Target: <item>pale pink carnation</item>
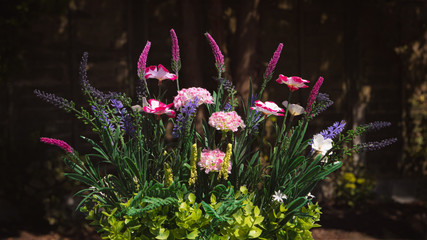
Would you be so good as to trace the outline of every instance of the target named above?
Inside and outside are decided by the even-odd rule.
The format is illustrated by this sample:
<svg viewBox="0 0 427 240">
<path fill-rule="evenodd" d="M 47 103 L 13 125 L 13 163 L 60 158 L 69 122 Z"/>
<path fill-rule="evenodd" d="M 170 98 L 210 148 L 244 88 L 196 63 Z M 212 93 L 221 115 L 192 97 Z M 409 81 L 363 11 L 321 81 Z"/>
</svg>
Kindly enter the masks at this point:
<svg viewBox="0 0 427 240">
<path fill-rule="evenodd" d="M 230 112 L 216 112 L 211 115 L 209 119 L 209 125 L 210 125 L 218 130 L 227 131 L 231 130 L 232 132 L 236 132 L 240 126 L 243 130 L 245 127 L 245 125 L 243 121 L 239 115 L 234 111 Z"/>
<path fill-rule="evenodd" d="M 219 172 L 221 169 L 225 155 L 226 154 L 218 149 L 212 150 L 203 149 L 201 153 L 201 158 L 198 164 L 201 169 L 204 169 L 206 174 L 210 172 Z M 231 161 L 228 168 L 228 172 L 231 173 L 231 167 L 232 169 Z"/>
<path fill-rule="evenodd" d="M 179 91 L 177 97 L 176 95 L 173 102 L 175 109 L 179 109 L 185 105 L 189 102 L 194 101 L 197 97 L 197 106 L 199 106 L 202 104 L 213 104 L 213 99 L 209 91 L 203 88 L 202 88 L 192 87 L 194 88 L 183 89 Z"/>
</svg>

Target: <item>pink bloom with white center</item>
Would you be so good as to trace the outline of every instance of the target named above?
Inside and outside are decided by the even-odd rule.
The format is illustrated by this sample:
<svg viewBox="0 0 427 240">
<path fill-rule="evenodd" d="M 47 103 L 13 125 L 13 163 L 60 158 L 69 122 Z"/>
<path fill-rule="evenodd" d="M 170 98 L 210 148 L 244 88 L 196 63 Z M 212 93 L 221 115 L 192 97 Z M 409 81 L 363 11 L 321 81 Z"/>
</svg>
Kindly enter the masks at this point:
<svg viewBox="0 0 427 240">
<path fill-rule="evenodd" d="M 221 169 L 225 155 L 226 154 L 218 149 L 212 150 L 203 149 L 201 153 L 201 157 L 199 163 L 198 161 L 199 168 L 204 169 L 206 174 L 210 172 L 219 172 Z M 228 168 L 228 172 L 231 173 L 231 160 Z"/>
<path fill-rule="evenodd" d="M 146 79 L 151 78 L 155 78 L 159 80 L 159 83 L 160 85 L 162 80 L 169 79 L 173 81 L 177 79 L 177 77 L 175 74 L 169 73 L 169 72 L 163 65 L 159 64 L 158 67 L 154 66 L 149 66 L 151 67 L 146 68 L 145 73 L 145 77 Z"/>
<path fill-rule="evenodd" d="M 199 106 L 202 104 L 213 104 L 213 99 L 209 91 L 203 88 L 202 88 L 192 87 L 194 88 L 182 89 L 179 91 L 177 97 L 176 95 L 173 102 L 175 109 L 179 109 L 185 105 L 189 102 L 194 101 L 197 97 L 197 106 Z"/>
<path fill-rule="evenodd" d="M 256 101 L 255 102 L 255 107 L 251 107 L 251 111 L 252 110 L 260 111 L 267 115 L 272 114 L 278 116 L 284 116 L 283 112 L 285 111 L 276 104 L 276 103 L 269 101 L 267 101 L 264 103 L 258 100 Z"/>
<path fill-rule="evenodd" d="M 227 131 L 231 130 L 232 132 L 236 132 L 240 126 L 243 130 L 245 127 L 245 125 L 243 121 L 239 115 L 234 111 L 230 112 L 216 112 L 211 115 L 209 119 L 209 125 L 210 125 L 218 130 Z"/>
<path fill-rule="evenodd" d="M 300 88 L 307 88 L 308 86 L 304 84 L 310 82 L 307 80 L 305 80 L 300 77 L 295 76 L 289 77 L 283 76 L 285 75 L 280 74 L 278 79 L 275 81 L 280 84 L 287 84 L 291 92 L 298 90 Z"/>
<path fill-rule="evenodd" d="M 143 109 L 145 112 L 155 114 L 159 116 L 160 115 L 165 114 L 169 117 L 171 118 L 175 117 L 176 112 L 170 109 L 171 106 L 172 108 L 173 103 L 167 105 L 159 101 L 154 99 L 150 99 L 148 105 L 143 107 Z"/>
</svg>

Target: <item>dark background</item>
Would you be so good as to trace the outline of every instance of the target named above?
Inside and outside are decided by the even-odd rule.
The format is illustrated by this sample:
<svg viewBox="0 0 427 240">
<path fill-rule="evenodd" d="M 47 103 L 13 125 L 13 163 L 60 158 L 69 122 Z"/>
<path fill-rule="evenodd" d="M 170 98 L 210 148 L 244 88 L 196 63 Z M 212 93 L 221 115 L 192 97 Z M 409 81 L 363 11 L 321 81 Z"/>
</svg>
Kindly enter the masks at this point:
<svg viewBox="0 0 427 240">
<path fill-rule="evenodd" d="M 88 129 L 72 116 L 38 99 L 33 93 L 34 88 L 49 92 L 83 104 L 78 77 L 79 62 L 84 51 L 89 52 L 88 80 L 101 91 L 120 91 L 134 97 L 137 60 L 147 40 L 152 42 L 147 65 L 163 64 L 170 70 L 170 29 L 174 27 L 180 44 L 182 63 L 180 82 L 183 87 L 197 86 L 213 89 L 215 72 L 213 55 L 203 34 L 208 31 L 217 42 L 226 58 L 226 77 L 232 80 L 244 98 L 247 93 L 249 77 L 258 85 L 268 63 L 279 43 L 284 43 L 284 48 L 273 78 L 280 73 L 289 76 L 298 75 L 314 83 L 320 75 L 326 78 L 320 92 L 327 92 L 336 103 L 312 123 L 310 132 L 317 132 L 337 121 L 346 120 L 349 126 L 375 121 L 389 121 L 393 126 L 368 136 L 360 141 L 377 141 L 385 138 L 398 137 L 397 143 L 380 151 L 358 154 L 355 159 L 364 163 L 367 171 L 376 182 L 376 203 L 418 204 L 425 206 L 427 183 L 427 2 L 419 0 L 227 0 L 186 0 L 178 1 L 132 0 L 116 1 L 86 0 L 1 0 L 0 5 L 0 152 L 2 173 L 0 177 L 0 235 L 13 236 L 22 229 L 38 232 L 53 230 L 72 234 L 82 229 L 81 216 L 73 210 L 77 200 L 71 196 L 80 186 L 62 176 L 64 168 L 59 150 L 39 143 L 39 137 L 50 137 L 64 140 L 83 153 L 88 150 L 80 136 L 89 134 Z M 280 103 L 287 94 L 287 87 L 272 84 L 266 89 L 266 98 Z M 298 91 L 295 101 L 304 106 L 309 91 Z M 326 201 L 327 194 L 319 199 Z"/>
</svg>

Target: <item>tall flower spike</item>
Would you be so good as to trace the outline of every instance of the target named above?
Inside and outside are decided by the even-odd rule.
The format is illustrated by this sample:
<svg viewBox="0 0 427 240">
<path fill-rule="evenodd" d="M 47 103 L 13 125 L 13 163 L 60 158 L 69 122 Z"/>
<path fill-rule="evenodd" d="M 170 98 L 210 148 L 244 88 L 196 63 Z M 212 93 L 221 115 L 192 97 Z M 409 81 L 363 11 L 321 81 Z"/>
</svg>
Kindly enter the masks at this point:
<svg viewBox="0 0 427 240">
<path fill-rule="evenodd" d="M 215 41 L 209 33 L 205 33 L 205 35 L 207 38 L 212 49 L 214 55 L 216 68 L 217 68 L 218 72 L 221 73 L 225 72 L 224 57 L 219 47 Z"/>
<path fill-rule="evenodd" d="M 319 77 L 318 81 L 315 84 L 315 85 L 312 90 L 308 99 L 306 111 L 307 111 L 307 115 L 309 115 L 312 109 L 312 106 L 319 92 L 319 90 L 323 82 L 323 77 Z"/>
<path fill-rule="evenodd" d="M 228 178 L 228 174 L 231 173 L 231 164 L 230 160 L 232 153 L 232 145 L 230 142 L 227 146 L 227 149 L 224 158 L 221 168 L 220 172 L 219 170 L 218 180 L 222 176 L 224 180 L 227 180 Z"/>
<path fill-rule="evenodd" d="M 57 146 L 64 150 L 65 151 L 69 153 L 73 153 L 74 151 L 72 147 L 64 141 L 56 139 L 51 138 L 41 137 L 40 140 L 41 142 Z"/>
<path fill-rule="evenodd" d="M 283 49 L 283 43 L 280 43 L 277 48 L 274 54 L 269 63 L 264 76 L 266 80 L 267 79 L 270 79 L 273 72 L 280 57 L 282 49 Z"/>
<path fill-rule="evenodd" d="M 176 34 L 173 28 L 170 31 L 172 46 L 172 69 L 175 73 L 179 71 L 181 66 L 180 65 L 180 57 L 178 41 Z"/>
<path fill-rule="evenodd" d="M 151 42 L 147 41 L 147 42 L 139 58 L 139 60 L 137 64 L 137 73 L 140 79 L 142 79 L 144 76 L 148 54 L 151 46 Z"/>
<path fill-rule="evenodd" d="M 198 155 L 197 150 L 197 146 L 195 142 L 192 147 L 192 150 L 190 162 L 191 169 L 189 183 L 190 186 L 195 184 L 197 177 L 197 159 Z"/>
</svg>

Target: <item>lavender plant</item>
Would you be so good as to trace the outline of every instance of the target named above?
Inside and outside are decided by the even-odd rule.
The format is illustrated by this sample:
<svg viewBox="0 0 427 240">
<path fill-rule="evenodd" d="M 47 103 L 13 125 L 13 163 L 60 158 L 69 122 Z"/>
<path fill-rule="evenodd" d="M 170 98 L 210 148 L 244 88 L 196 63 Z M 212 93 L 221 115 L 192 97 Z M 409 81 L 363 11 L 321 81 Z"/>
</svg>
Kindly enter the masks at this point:
<svg viewBox="0 0 427 240">
<path fill-rule="evenodd" d="M 265 71 L 261 90 L 254 94 L 251 83 L 248 101 L 239 105 L 233 83 L 222 76 L 225 71 L 224 57 L 215 41 L 209 33 L 205 34 L 214 54 L 218 88 L 212 92 L 202 88 L 179 88 L 178 75 L 181 65 L 177 34 L 171 29 L 172 47 L 171 73 L 162 64 L 146 67 L 151 44 L 148 40 L 138 62 L 137 99 L 131 99 L 122 93 L 104 93 L 91 85 L 87 78 L 87 68 L 88 54 L 84 52 L 80 67 L 81 88 L 88 100 L 89 108 L 77 108 L 73 102 L 43 91 L 35 90 L 37 96 L 58 107 L 73 113 L 93 130 L 98 135 L 96 139 L 81 137 L 93 146 L 93 153 L 82 156 L 65 142 L 44 137 L 40 141 L 62 147 L 66 153 L 65 161 L 72 171 L 65 174 L 72 179 L 83 183 L 88 187 L 75 194 L 84 197 L 78 206 L 105 239 L 311 239 L 310 229 L 317 226 L 320 215 L 320 207 L 313 203 L 312 191 L 316 184 L 342 165 L 343 156 L 362 149 L 374 149 L 383 147 L 395 140 L 351 146 L 351 141 L 354 137 L 388 125 L 381 123 L 364 125 L 344 132 L 345 121 L 337 122 L 320 133 L 313 136 L 305 136 L 310 121 L 333 103 L 327 95 L 318 92 L 324 80 L 321 76 L 312 89 L 305 108 L 292 102 L 292 92 L 309 87 L 309 81 L 295 76 L 289 77 L 279 74 L 275 84 L 286 84 L 290 90 L 283 109 L 273 102 L 260 100 L 263 91 L 272 78 L 283 47 L 280 43 Z M 161 86 L 163 81 L 177 81 L 177 95 L 172 99 L 152 95 L 146 81 L 155 81 Z M 284 120 L 274 122 L 276 140 L 268 143 L 267 151 L 263 147 L 266 121 L 273 116 Z M 201 109 L 205 110 L 209 118 L 202 120 L 202 131 L 197 131 L 195 118 Z M 167 129 L 168 124 L 173 126 L 172 130 Z"/>
</svg>

